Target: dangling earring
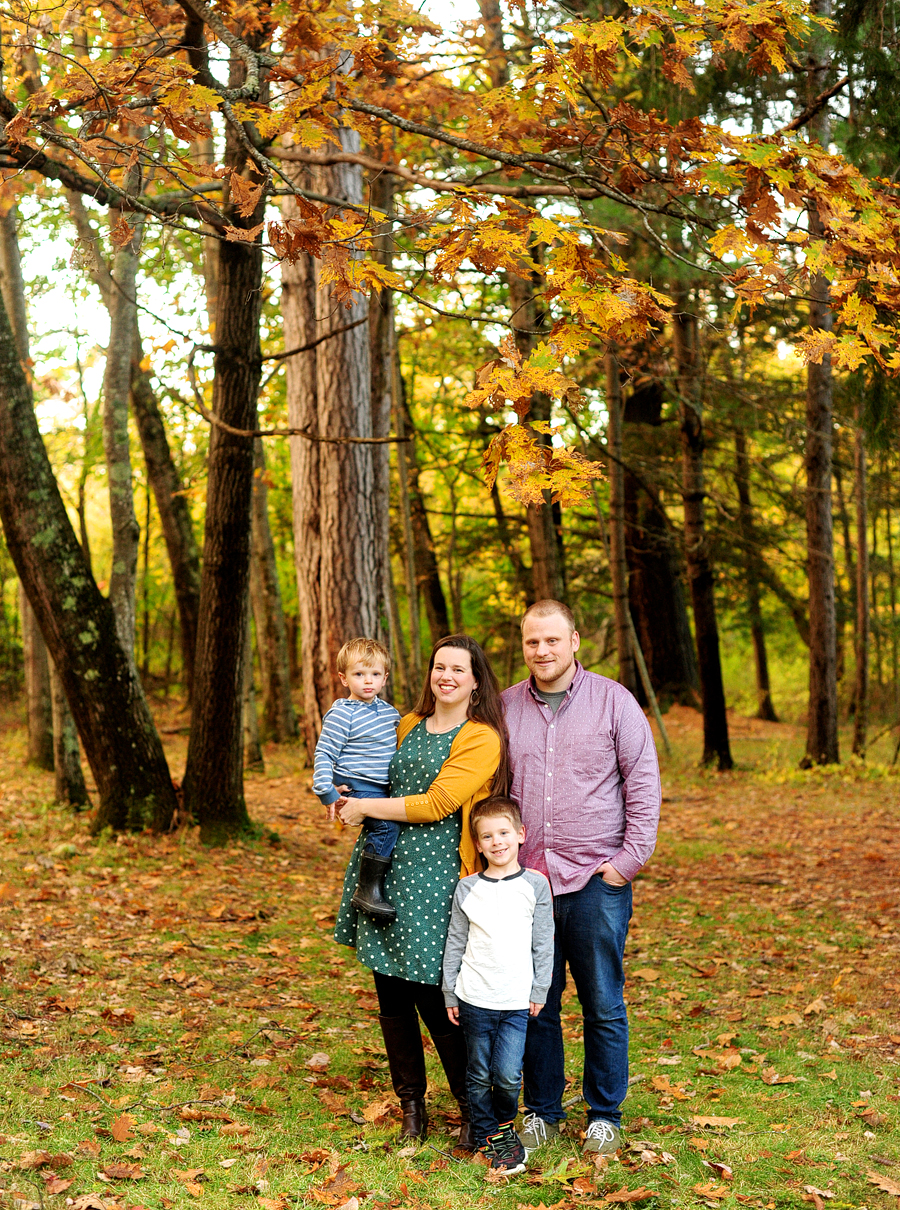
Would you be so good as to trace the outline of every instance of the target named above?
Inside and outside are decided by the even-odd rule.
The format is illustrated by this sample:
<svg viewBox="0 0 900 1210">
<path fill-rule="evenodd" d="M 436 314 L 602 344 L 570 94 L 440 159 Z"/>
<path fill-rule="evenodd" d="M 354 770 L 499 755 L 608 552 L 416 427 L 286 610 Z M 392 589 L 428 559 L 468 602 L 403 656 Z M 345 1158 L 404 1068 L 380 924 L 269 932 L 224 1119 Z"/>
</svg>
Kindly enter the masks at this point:
<svg viewBox="0 0 900 1210">
<path fill-rule="evenodd" d="M 472 691 L 470 695 L 470 702 L 473 706 L 477 704 L 480 699 L 478 690 L 477 688 Z"/>
</svg>

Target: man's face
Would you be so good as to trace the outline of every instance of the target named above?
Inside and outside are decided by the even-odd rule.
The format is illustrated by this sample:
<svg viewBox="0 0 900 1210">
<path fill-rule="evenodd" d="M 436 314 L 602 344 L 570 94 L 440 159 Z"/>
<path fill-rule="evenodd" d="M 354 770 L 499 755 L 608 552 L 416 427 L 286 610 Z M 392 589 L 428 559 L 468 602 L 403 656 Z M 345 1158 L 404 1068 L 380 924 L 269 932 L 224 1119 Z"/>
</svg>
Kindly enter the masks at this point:
<svg viewBox="0 0 900 1210">
<path fill-rule="evenodd" d="M 560 681 L 559 688 L 567 688 L 574 673 L 575 655 L 580 645 L 580 637 L 577 631 L 571 631 L 565 618 L 558 613 L 544 617 L 531 615 L 525 618 L 522 637 L 523 651 L 525 662 L 540 687 L 551 691 Z"/>
</svg>

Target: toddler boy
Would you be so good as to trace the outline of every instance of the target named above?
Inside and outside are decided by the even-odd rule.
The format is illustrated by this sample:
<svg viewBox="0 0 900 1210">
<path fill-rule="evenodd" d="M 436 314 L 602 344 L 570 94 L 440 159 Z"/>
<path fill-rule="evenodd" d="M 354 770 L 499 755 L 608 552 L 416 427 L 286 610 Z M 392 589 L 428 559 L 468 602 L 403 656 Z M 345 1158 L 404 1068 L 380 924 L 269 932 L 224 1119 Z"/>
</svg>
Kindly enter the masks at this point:
<svg viewBox="0 0 900 1210">
<path fill-rule="evenodd" d="M 486 871 L 463 878 L 456 887 L 443 963 L 443 991 L 449 1019 L 463 1028 L 468 1050 L 467 1087 L 470 1115 L 477 1142 L 492 1169 L 509 1176 L 525 1170 L 526 1152 L 514 1128 L 518 1105 L 528 1016 L 537 1016 L 546 1000 L 553 974 L 554 931 L 552 897 L 549 883 L 541 873 L 519 867 L 517 858 L 525 833 L 518 805 L 506 796 L 492 796 L 474 805 L 469 822 L 477 848 L 486 863 Z"/>
<path fill-rule="evenodd" d="M 357 798 L 383 798 L 389 796 L 389 764 L 396 750 L 396 733 L 400 716 L 396 708 L 377 696 L 386 683 L 390 665 L 390 654 L 383 645 L 373 639 L 355 638 L 344 644 L 338 653 L 336 665 L 340 681 L 349 691 L 349 697 L 335 701 L 325 715 L 314 758 L 313 789 L 334 820 L 334 804 L 344 791 Z M 394 822 L 367 818 L 364 823 L 365 841 L 358 882 L 352 901 L 353 906 L 380 921 L 391 923 L 397 912 L 383 894 L 384 878 L 389 869 L 400 826 Z"/>
</svg>

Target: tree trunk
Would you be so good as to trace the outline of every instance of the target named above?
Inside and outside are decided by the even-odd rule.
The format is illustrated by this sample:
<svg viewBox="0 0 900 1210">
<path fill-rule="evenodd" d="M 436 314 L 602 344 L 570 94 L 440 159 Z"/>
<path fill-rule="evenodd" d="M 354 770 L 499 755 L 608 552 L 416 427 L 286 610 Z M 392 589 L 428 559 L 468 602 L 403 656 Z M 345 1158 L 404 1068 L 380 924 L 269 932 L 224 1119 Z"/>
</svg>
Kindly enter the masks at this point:
<svg viewBox="0 0 900 1210">
<path fill-rule="evenodd" d="M 254 663 L 252 637 L 248 610 L 245 640 L 243 651 L 243 682 L 242 705 L 243 745 L 243 765 L 245 769 L 264 770 L 265 764 L 260 739 L 254 679 Z"/>
<path fill-rule="evenodd" d="M 26 694 L 28 733 L 28 763 L 49 772 L 54 769 L 54 741 L 50 672 L 50 663 L 46 646 L 33 611 L 23 588 L 20 583 L 19 601 L 23 651 L 24 678 Z"/>
<path fill-rule="evenodd" d="M 192 697 L 196 640 L 198 627 L 201 571 L 199 553 L 188 500 L 183 494 L 183 485 L 172 456 L 150 372 L 142 368 L 143 354 L 140 333 L 135 331 L 135 352 L 131 377 L 131 402 L 140 438 L 149 480 L 153 491 L 172 574 L 179 619 L 184 686 L 189 702 Z"/>
<path fill-rule="evenodd" d="M 739 522 L 743 547 L 749 621 L 754 652 L 758 703 L 756 717 L 762 720 L 776 722 L 778 718 L 772 701 L 764 629 L 762 618 L 758 568 L 759 562 L 758 545 L 755 530 L 750 492 L 750 472 L 746 438 L 742 431 L 735 432 L 735 452 L 736 456 L 735 477 L 739 503 Z"/>
<path fill-rule="evenodd" d="M 623 407 L 620 375 L 616 347 L 609 345 L 604 357 L 608 419 L 607 435 L 609 490 L 609 559 L 612 588 L 619 682 L 636 695 L 638 689 L 629 615 L 628 565 L 626 560 L 625 531 L 624 470 L 622 464 L 622 429 Z"/>
<path fill-rule="evenodd" d="M 854 487 L 856 507 L 856 584 L 855 671 L 853 753 L 861 758 L 865 756 L 869 701 L 868 686 L 869 633 L 868 559 L 867 475 L 865 434 L 862 425 L 861 405 L 857 415 L 857 427 L 855 436 Z"/>
<path fill-rule="evenodd" d="M 837 703 L 837 644 L 832 512 L 832 456 L 833 420 L 832 372 L 830 355 L 825 354 L 820 364 L 810 364 L 807 371 L 805 467 L 806 477 L 806 516 L 810 638 L 809 697 L 806 752 L 802 763 L 806 766 L 835 763 L 839 760 Z M 810 304 L 809 325 L 811 330 L 830 332 L 832 328 L 828 281 L 823 275 L 815 275 L 810 282 Z M 825 88 L 829 65 L 821 47 L 811 49 L 808 75 L 810 100 Z M 830 142 L 830 120 L 827 105 L 809 124 L 810 139 L 827 149 Z M 818 211 L 810 209 L 808 225 L 811 238 L 823 238 L 824 225 Z M 831 0 L 813 0 L 812 12 L 830 18 Z"/>
<path fill-rule="evenodd" d="M 439 565 L 425 500 L 421 487 L 414 424 L 406 393 L 406 387 L 399 365 L 399 354 L 396 358 L 398 420 L 396 434 L 413 438 L 405 447 L 406 464 L 418 591 L 424 605 L 432 645 L 450 633 L 449 613 L 440 575 Z"/>
<path fill-rule="evenodd" d="M 110 332 L 103 386 L 103 435 L 107 469 L 110 516 L 112 528 L 112 566 L 109 583 L 109 593 L 122 646 L 134 658 L 135 630 L 135 590 L 140 531 L 135 513 L 128 427 L 128 406 L 137 312 L 135 297 L 143 219 L 137 218 L 133 237 L 115 253 L 113 276 L 116 288 L 112 293 L 110 309 Z M 111 224 L 123 217 L 120 211 L 110 211 Z"/>
<path fill-rule="evenodd" d="M 410 644 L 410 675 L 417 686 L 420 680 L 422 655 L 421 646 L 419 593 L 419 576 L 417 568 L 417 554 L 411 513 L 410 453 L 406 445 L 402 443 L 397 445 L 397 466 L 403 539 L 402 548 L 407 595 Z M 407 432 L 402 411 L 398 408 L 396 428 L 398 437 L 405 437 Z M 399 380 L 399 365 L 395 365 L 395 371 Z"/>
<path fill-rule="evenodd" d="M 321 539 L 319 446 L 315 441 L 296 437 L 290 439 L 295 563 L 298 586 L 298 613 L 301 642 L 301 662 L 303 709 L 301 724 L 310 761 L 321 727 L 322 715 L 330 703 L 330 676 L 324 663 L 321 636 Z M 301 256 L 294 265 L 286 261 L 281 264 L 282 284 L 281 301 L 285 347 L 290 348 L 306 345 L 317 338 L 315 264 L 311 256 Z M 317 375 L 318 347 L 287 360 L 285 370 L 289 425 L 316 437 L 319 433 Z M 296 205 L 287 199 L 282 205 L 286 218 L 297 213 Z"/>
<path fill-rule="evenodd" d="M 304 692 L 304 732 L 310 753 L 318 736 L 323 712 L 343 693 L 335 668 L 337 652 L 345 641 L 359 635 L 378 637 L 383 631 L 379 580 L 388 556 L 380 547 L 385 531 L 375 514 L 376 479 L 371 446 L 292 439 L 295 544 L 303 652 Z M 287 361 L 287 387 L 290 424 L 320 438 L 373 435 L 369 341 L 365 324 L 332 337 L 311 351 Z M 284 265 L 282 300 L 286 345 L 293 348 L 367 315 L 367 300 L 356 294 L 349 309 L 343 308 L 331 284 L 323 284 L 317 299 L 318 263 L 302 257 L 294 266 Z M 361 170 L 353 164 L 314 169 L 311 175 L 314 190 L 358 204 L 363 200 Z M 341 129 L 342 150 L 359 151 L 359 139 L 355 131 Z M 294 204 L 287 200 L 284 211 L 289 217 L 297 211 Z M 322 319 L 322 332 L 317 328 L 317 302 Z"/>
<path fill-rule="evenodd" d="M 200 559 L 188 501 L 183 494 L 183 485 L 171 453 L 163 419 L 152 383 L 152 373 L 143 367 L 144 355 L 139 326 L 136 318 L 130 384 L 130 400 L 140 439 L 148 477 L 153 491 L 171 569 L 179 617 L 184 686 L 189 702 L 192 695 L 194 656 L 198 623 L 200 579 Z M 90 271 L 107 308 L 111 309 L 115 287 L 103 258 L 103 252 L 79 194 L 67 192 L 70 212 L 81 242 L 93 248 L 93 266 Z M 82 540 L 86 550 L 86 531 L 82 524 Z"/>
<path fill-rule="evenodd" d="M 694 617 L 702 700 L 704 734 L 702 764 L 707 765 L 716 760 L 720 771 L 732 768 L 726 708 L 720 658 L 714 591 L 714 576 L 710 560 L 704 517 L 703 449 L 704 443 L 701 408 L 697 380 L 698 337 L 696 319 L 679 307 L 673 318 L 673 341 L 679 392 L 682 454 L 682 490 L 684 505 L 685 551 Z"/>
<path fill-rule="evenodd" d="M 21 367 L 5 308 L 0 308 L 0 513 L 9 550 L 63 684 L 101 798 L 93 827 L 166 829 L 177 804 L 163 751 L 133 664 L 119 642 L 112 607 L 98 592 L 68 517 L 37 426 L 30 388 Z"/>
<path fill-rule="evenodd" d="M 242 702 L 245 635 L 248 612 L 253 472 L 253 439 L 234 435 L 214 425 L 210 434 L 207 498 L 190 738 L 183 786 L 185 806 L 199 823 L 202 841 L 215 845 L 251 827 L 243 792 Z M 262 248 L 256 240 L 225 240 L 220 244 L 218 271 L 218 311 L 212 412 L 227 425 L 243 430 L 256 429 L 261 360 L 259 329 L 262 282 Z M 237 133 L 228 125 L 224 162 L 236 172 L 246 169 L 246 153 Z M 225 206 L 230 224 L 249 229 L 263 222 L 264 205 L 260 202 L 250 216 L 241 216 L 230 200 Z M 240 84 L 244 65 L 233 57 L 230 78 Z"/>
<path fill-rule="evenodd" d="M 657 499 L 651 499 L 632 474 L 625 471 L 625 540 L 629 571 L 629 604 L 654 691 L 662 698 L 697 707 L 701 703 L 696 654 L 684 591 L 680 558 L 667 517 Z"/>
<path fill-rule="evenodd" d="M 394 412 L 395 312 L 392 291 L 386 289 L 370 295 L 368 304 L 371 428 L 373 437 L 389 437 Z M 378 630 L 371 636 L 388 642 L 391 624 L 390 595 L 390 444 L 370 446 L 374 485 L 373 511 L 376 530 L 374 540 L 377 565 L 376 600 L 378 612 Z M 392 215 L 395 178 L 387 173 L 377 173 L 369 180 L 369 201 L 373 209 Z M 389 220 L 375 229 L 372 256 L 389 271 L 393 265 L 393 247 L 392 224 Z M 375 147 L 375 155 L 381 154 L 381 148 Z"/>
<path fill-rule="evenodd" d="M 565 592 L 563 544 L 559 509 L 555 517 L 549 490 L 544 492 L 544 505 L 527 505 L 527 521 L 532 563 L 532 601 L 544 599 L 564 600 Z M 531 354 L 535 339 L 533 333 L 544 326 L 544 312 L 538 308 L 535 296 L 542 284 L 536 274 L 527 279 L 508 274 L 510 306 L 517 347 L 524 360 Z M 536 392 L 531 401 L 530 417 L 536 421 L 547 422 L 551 419 L 552 400 L 542 392 Z M 539 439 L 541 445 L 550 446 L 550 435 L 542 434 Z"/>
<path fill-rule="evenodd" d="M 53 768 L 52 725 L 48 657 L 44 641 L 24 591 L 20 585 L 19 606 L 22 635 L 28 730 L 28 762 L 48 771 Z M 13 207 L 0 216 L 0 286 L 2 297 L 13 332 L 19 361 L 30 375 L 30 359 L 25 295 L 17 233 L 17 210 Z"/>
<path fill-rule="evenodd" d="M 55 778 L 55 802 L 79 810 L 90 805 L 81 763 L 78 735 L 66 699 L 63 685 L 51 661 L 50 666 L 50 679 L 53 723 L 53 747 Z"/>
<path fill-rule="evenodd" d="M 256 630 L 262 685 L 264 726 L 267 737 L 281 744 L 297 738 L 299 731 L 292 701 L 287 637 L 275 551 L 269 520 L 265 456 L 261 441 L 256 441 L 254 453 L 254 465 L 252 529 L 252 554 L 250 586 L 252 609 Z"/>
</svg>

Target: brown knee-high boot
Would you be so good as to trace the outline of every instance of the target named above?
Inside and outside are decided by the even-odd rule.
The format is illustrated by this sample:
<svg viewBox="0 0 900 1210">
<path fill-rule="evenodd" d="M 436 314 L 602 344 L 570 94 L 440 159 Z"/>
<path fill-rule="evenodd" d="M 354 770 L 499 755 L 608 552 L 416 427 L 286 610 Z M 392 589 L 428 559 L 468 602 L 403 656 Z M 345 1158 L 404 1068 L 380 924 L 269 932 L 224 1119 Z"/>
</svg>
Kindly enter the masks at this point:
<svg viewBox="0 0 900 1210">
<path fill-rule="evenodd" d="M 423 1045 L 417 1015 L 393 1017 L 379 1016 L 393 1088 L 399 1101 L 403 1116 L 399 1138 L 423 1139 L 427 1134 L 428 1118 L 425 1102 L 427 1081 Z"/>
<path fill-rule="evenodd" d="M 458 1146 L 471 1152 L 476 1149 L 474 1132 L 470 1123 L 466 1081 L 467 1054 L 464 1034 L 459 1026 L 443 1036 L 432 1033 L 432 1039 L 445 1072 L 451 1093 L 457 1101 L 462 1119 Z"/>
</svg>

